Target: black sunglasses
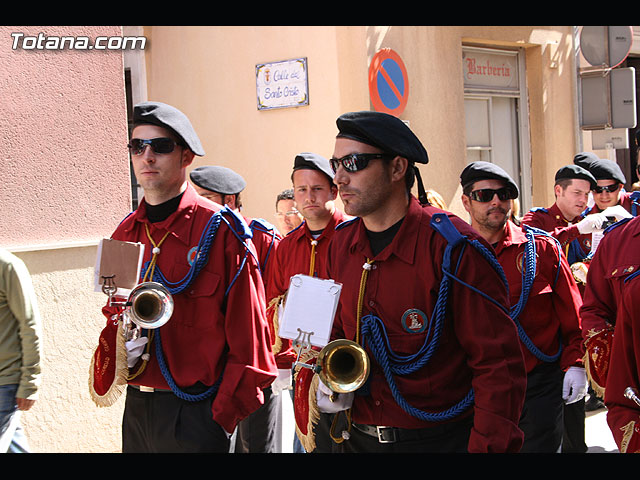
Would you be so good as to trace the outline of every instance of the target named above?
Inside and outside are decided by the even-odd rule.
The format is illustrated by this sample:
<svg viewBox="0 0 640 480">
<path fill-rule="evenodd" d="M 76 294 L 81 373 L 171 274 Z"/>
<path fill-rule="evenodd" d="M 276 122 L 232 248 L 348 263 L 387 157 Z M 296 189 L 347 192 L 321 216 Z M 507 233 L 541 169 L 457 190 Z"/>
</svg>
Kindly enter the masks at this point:
<svg viewBox="0 0 640 480">
<path fill-rule="evenodd" d="M 141 155 L 144 151 L 146 145 L 149 145 L 155 154 L 167 154 L 172 152 L 177 144 L 173 139 L 166 137 L 157 137 L 159 138 L 147 139 L 132 138 L 128 146 L 128 147 L 132 155 Z"/>
<path fill-rule="evenodd" d="M 473 191 L 469 194 L 469 198 L 476 201 L 484 203 L 490 202 L 493 199 L 494 195 L 497 195 L 499 200 L 503 201 L 514 198 L 511 191 L 507 187 L 503 187 L 499 189 L 481 189 Z"/>
<path fill-rule="evenodd" d="M 370 160 L 381 158 L 393 158 L 393 155 L 378 153 L 352 153 L 338 159 L 333 157 L 329 160 L 333 172 L 336 173 L 341 164 L 347 172 L 353 173 L 366 168 Z"/>
<path fill-rule="evenodd" d="M 606 191 L 607 192 L 612 193 L 618 190 L 619 189 L 621 184 L 617 183 L 612 184 L 604 186 L 595 186 L 594 189 L 593 189 L 595 193 L 602 193 Z"/>
</svg>

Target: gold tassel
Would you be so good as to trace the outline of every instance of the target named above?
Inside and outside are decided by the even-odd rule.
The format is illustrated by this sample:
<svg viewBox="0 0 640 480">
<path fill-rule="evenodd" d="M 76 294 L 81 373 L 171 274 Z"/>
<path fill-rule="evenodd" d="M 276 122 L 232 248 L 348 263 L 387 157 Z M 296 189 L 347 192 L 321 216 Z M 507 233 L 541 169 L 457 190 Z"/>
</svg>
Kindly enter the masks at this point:
<svg viewBox="0 0 640 480">
<path fill-rule="evenodd" d="M 278 334 L 279 326 L 279 317 L 278 313 L 279 307 L 281 300 L 285 298 L 285 294 L 279 296 L 274 298 L 270 301 L 266 311 L 273 309 L 272 323 L 273 325 L 275 342 L 272 346 L 272 351 L 274 355 L 278 354 L 281 350 L 282 346 L 282 341 Z"/>
</svg>

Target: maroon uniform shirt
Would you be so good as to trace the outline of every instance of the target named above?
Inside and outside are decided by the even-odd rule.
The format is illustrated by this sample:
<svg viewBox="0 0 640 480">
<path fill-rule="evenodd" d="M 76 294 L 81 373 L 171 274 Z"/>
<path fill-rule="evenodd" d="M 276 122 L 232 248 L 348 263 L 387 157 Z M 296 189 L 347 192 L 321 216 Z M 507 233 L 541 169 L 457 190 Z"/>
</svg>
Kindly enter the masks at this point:
<svg viewBox="0 0 640 480">
<path fill-rule="evenodd" d="M 526 213 L 522 219 L 522 224 L 533 226 L 549 233 L 560 242 L 564 253 L 570 265 L 578 261 L 582 261 L 589 253 L 591 249 L 591 234 L 580 234 L 576 224 L 584 217 L 581 215 L 575 218 L 570 221 L 565 219 L 555 202 L 550 208 L 539 208 L 533 209 Z"/>
<path fill-rule="evenodd" d="M 640 234 L 640 222 L 639 217 L 635 217 L 630 220 L 617 226 L 606 232 L 595 253 L 590 265 L 585 292 L 583 305 L 581 309 L 583 335 L 587 338 L 592 334 L 605 329 L 607 325 L 615 325 L 615 315 L 626 277 L 636 272 L 640 267 L 640 249 L 633 248 L 631 243 L 620 240 L 621 237 L 626 239 L 637 238 Z"/>
<path fill-rule="evenodd" d="M 474 423 L 469 442 L 469 452 L 494 452 L 517 451 L 522 446 L 523 435 L 518 426 L 525 393 L 526 377 L 523 357 L 514 323 L 503 309 L 507 306 L 506 288 L 493 268 L 471 245 L 467 245 L 458 264 L 459 248 L 453 259 L 453 265 L 459 265 L 458 276 L 497 301 L 503 308 L 484 298 L 473 290 L 453 281 L 439 346 L 428 363 L 419 370 L 408 375 L 395 377 L 399 391 L 410 405 L 425 412 L 441 412 L 460 402 L 473 386 L 475 402 L 462 416 L 474 415 Z M 432 214 L 443 211 L 430 206 L 422 208 L 415 198 L 411 197 L 408 213 L 390 245 L 373 258 L 363 222 L 359 219 L 344 224 L 338 230 L 331 243 L 327 262 L 328 276 L 343 285 L 338 311 L 334 323 L 332 338 L 356 339 L 358 301 L 363 264 L 369 259 L 374 259 L 367 281 L 363 301 L 363 315 L 373 314 L 383 320 L 391 348 L 398 355 L 414 355 L 424 343 L 443 276 L 441 267 L 447 240 L 430 226 Z M 356 393 L 351 411 L 354 423 L 415 429 L 433 426 L 435 422 L 420 419 L 406 412 L 395 400 L 381 368 L 369 350 L 372 365 L 366 395 Z M 447 215 L 462 234 L 486 243 L 468 224 L 451 214 Z"/>
<path fill-rule="evenodd" d="M 285 294 L 289 287 L 290 279 L 293 275 L 302 274 L 324 278 L 321 273 L 325 270 L 326 257 L 330 242 L 335 233 L 336 226 L 348 218 L 344 213 L 336 208 L 328 224 L 318 238 L 314 239 L 311 234 L 306 221 L 288 234 L 280 241 L 270 269 L 267 290 L 268 305 L 275 299 Z M 296 354 L 292 347 L 292 341 L 288 339 L 277 339 L 277 325 L 272 324 L 275 307 L 269 309 L 269 317 L 273 334 L 272 342 L 280 346 L 274 350 L 279 369 L 286 369 L 291 367 L 296 358 Z M 312 250 L 313 252 L 313 265 L 312 262 Z M 315 241 L 316 245 L 311 244 Z"/>
<path fill-rule="evenodd" d="M 624 453 L 635 453 L 640 452 L 640 406 L 631 399 L 625 397 L 624 393 L 628 386 L 636 390 L 636 395 L 640 395 L 640 316 L 640 278 L 633 278 L 629 277 L 622 287 L 621 296 L 616 315 L 616 324 L 611 357 L 610 371 L 606 386 L 605 403 L 608 409 L 607 421 L 619 450 Z M 640 245 L 640 238 L 636 237 L 632 239 L 637 250 Z"/>
<path fill-rule="evenodd" d="M 633 247 L 640 234 L 640 217 L 636 217 L 607 230 L 596 251 L 590 265 L 584 297 L 583 305 L 580 311 L 582 322 L 582 329 L 588 354 L 586 358 L 590 365 L 591 377 L 599 394 L 603 394 L 607 384 L 607 377 L 611 369 L 609 364 L 612 345 L 611 338 L 616 320 L 616 315 L 625 285 L 625 280 L 640 269 L 640 250 Z"/>
<path fill-rule="evenodd" d="M 260 271 L 266 291 L 268 289 L 267 285 L 269 278 L 269 272 L 274 261 L 275 253 L 282 237 L 275 227 L 262 219 L 253 219 L 244 217 L 252 232 L 252 238 L 251 240 L 255 247 L 260 268 Z"/>
<path fill-rule="evenodd" d="M 238 422 L 259 408 L 265 402 L 262 390 L 271 384 L 277 375 L 276 363 L 270 348 L 269 331 L 266 318 L 265 294 L 257 263 L 251 254 L 247 257 L 246 264 L 238 271 L 245 254 L 245 248 L 227 224 L 222 220 L 210 248 L 208 262 L 188 289 L 173 296 L 174 308 L 171 320 L 159 329 L 165 359 L 173 379 L 179 388 L 185 388 L 200 383 L 210 387 L 222 376 L 222 380 L 212 405 L 212 418 L 228 432 L 232 432 Z M 146 234 L 145 224 L 156 244 L 168 233 L 157 257 L 157 266 L 169 282 L 177 282 L 184 278 L 193 262 L 195 249 L 208 222 L 218 206 L 198 195 L 190 184 L 181 200 L 177 211 L 161 222 L 150 223 L 146 217 L 146 204 L 144 200 L 136 211 L 122 222 L 112 235 L 113 239 L 145 244 L 144 263 L 151 258 L 153 246 Z M 170 389 L 158 364 L 154 347 L 145 370 L 128 383 L 163 389 Z M 116 308 L 105 306 L 103 312 L 110 323 Z M 230 223 L 234 224 L 233 216 L 225 214 Z M 255 248 L 249 240 L 247 244 L 255 254 Z"/>
<path fill-rule="evenodd" d="M 542 235 L 535 235 L 536 265 L 536 273 L 525 308 L 517 319 L 533 344 L 546 355 L 553 356 L 559 351 L 559 340 L 564 348 L 558 361 L 563 371 L 572 366 L 582 366 L 583 349 L 579 313 L 582 299 L 565 256 L 560 254 L 555 241 Z M 523 230 L 508 220 L 504 238 L 494 246 L 498 259 L 504 270 L 508 281 L 511 306 L 518 304 L 522 288 L 522 271 L 523 257 L 528 240 Z M 522 348 L 528 373 L 542 362 L 524 344 Z"/>
</svg>

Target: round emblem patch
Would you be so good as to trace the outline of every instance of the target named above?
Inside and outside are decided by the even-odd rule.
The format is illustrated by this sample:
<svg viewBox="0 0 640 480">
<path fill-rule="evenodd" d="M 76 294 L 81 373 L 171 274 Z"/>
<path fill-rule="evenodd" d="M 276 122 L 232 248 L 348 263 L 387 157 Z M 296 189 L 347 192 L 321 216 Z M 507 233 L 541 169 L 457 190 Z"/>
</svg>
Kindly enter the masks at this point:
<svg viewBox="0 0 640 480">
<path fill-rule="evenodd" d="M 187 256 L 187 260 L 190 266 L 192 266 L 195 261 L 198 248 L 199 247 L 195 246 L 188 251 Z"/>
<path fill-rule="evenodd" d="M 516 260 L 516 267 L 521 274 L 523 270 L 523 266 L 524 252 L 522 252 L 517 255 Z M 539 275 L 538 274 L 538 255 L 536 252 L 536 271 L 535 276 Z"/>
<path fill-rule="evenodd" d="M 418 309 L 409 309 L 403 314 L 402 319 L 402 325 L 405 330 L 410 333 L 419 333 L 423 332 L 426 328 L 428 320 L 425 313 Z"/>
</svg>

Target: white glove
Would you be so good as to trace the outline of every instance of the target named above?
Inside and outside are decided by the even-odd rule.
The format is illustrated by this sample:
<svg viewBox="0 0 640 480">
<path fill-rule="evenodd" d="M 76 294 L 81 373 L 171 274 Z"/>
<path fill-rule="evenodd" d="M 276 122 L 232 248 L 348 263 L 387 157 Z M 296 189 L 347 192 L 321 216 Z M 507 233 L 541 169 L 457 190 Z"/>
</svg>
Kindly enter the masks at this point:
<svg viewBox="0 0 640 480">
<path fill-rule="evenodd" d="M 317 404 L 320 411 L 324 413 L 336 413 L 350 408 L 353 402 L 354 397 L 354 393 L 341 393 L 339 394 L 334 392 L 325 385 L 322 381 L 318 381 L 318 387 L 316 395 Z"/>
<path fill-rule="evenodd" d="M 607 221 L 606 216 L 602 213 L 593 213 L 595 214 L 588 215 L 583 219 L 577 223 L 577 227 L 580 234 L 588 234 L 601 229 L 603 223 Z"/>
<path fill-rule="evenodd" d="M 145 346 L 148 341 L 148 337 L 139 337 L 139 338 L 125 342 L 125 345 L 127 353 L 127 363 L 129 368 L 133 368 L 138 360 L 138 358 L 142 355 Z"/>
<path fill-rule="evenodd" d="M 278 369 L 278 376 L 271 385 L 272 394 L 279 395 L 281 391 L 286 390 L 292 389 L 291 382 L 291 369 Z"/>
<path fill-rule="evenodd" d="M 633 217 L 622 205 L 617 205 L 607 208 L 601 213 L 607 217 L 615 217 L 616 221 L 619 221 L 623 219 Z"/>
<path fill-rule="evenodd" d="M 585 369 L 580 367 L 570 367 L 565 374 L 563 382 L 563 390 L 562 397 L 566 404 L 570 404 L 579 401 L 586 395 L 587 387 L 587 378 Z"/>
</svg>

